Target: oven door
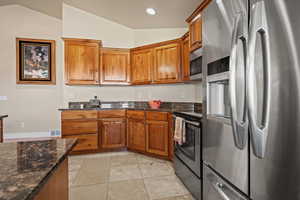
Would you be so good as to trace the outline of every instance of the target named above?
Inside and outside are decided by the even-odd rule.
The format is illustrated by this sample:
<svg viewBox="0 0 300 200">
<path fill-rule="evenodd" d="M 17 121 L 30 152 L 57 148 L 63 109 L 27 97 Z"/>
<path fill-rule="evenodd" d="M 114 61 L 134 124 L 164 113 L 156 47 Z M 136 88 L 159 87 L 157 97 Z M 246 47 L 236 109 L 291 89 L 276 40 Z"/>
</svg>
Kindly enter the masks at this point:
<svg viewBox="0 0 300 200">
<path fill-rule="evenodd" d="M 186 141 L 184 144 L 180 145 L 176 143 L 175 146 L 175 155 L 187 165 L 200 179 L 201 177 L 201 169 L 200 171 L 201 165 L 201 123 L 198 121 L 191 121 L 185 120 Z"/>
</svg>

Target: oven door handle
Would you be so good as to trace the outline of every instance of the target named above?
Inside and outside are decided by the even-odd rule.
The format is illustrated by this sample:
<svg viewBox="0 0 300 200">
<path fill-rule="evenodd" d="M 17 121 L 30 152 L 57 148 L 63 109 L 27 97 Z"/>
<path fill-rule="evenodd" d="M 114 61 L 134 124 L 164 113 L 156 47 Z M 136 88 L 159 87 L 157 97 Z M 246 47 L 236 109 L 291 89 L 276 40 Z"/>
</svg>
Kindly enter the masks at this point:
<svg viewBox="0 0 300 200">
<path fill-rule="evenodd" d="M 196 122 L 188 120 L 184 120 L 185 123 L 191 124 L 198 127 L 200 126 L 200 122 Z"/>
<path fill-rule="evenodd" d="M 235 19 L 232 40 L 231 48 L 230 65 L 230 74 L 229 81 L 230 99 L 231 119 L 233 130 L 233 134 L 236 147 L 240 149 L 244 149 L 246 145 L 248 130 L 247 108 L 246 103 L 246 81 L 245 79 L 246 75 L 246 71 L 247 41 L 247 22 L 245 14 L 241 12 L 237 14 Z M 237 95 L 237 84 L 238 86 L 237 80 L 240 76 L 243 82 L 244 86 L 243 90 L 242 95 Z M 244 58 L 243 56 L 243 66 L 238 65 L 241 64 L 237 60 L 240 55 L 238 49 L 238 45 L 240 41 L 243 49 Z M 242 108 L 238 108 L 237 102 L 243 102 Z M 238 119 L 238 113 L 242 113 L 241 118 L 242 119 Z"/>
</svg>

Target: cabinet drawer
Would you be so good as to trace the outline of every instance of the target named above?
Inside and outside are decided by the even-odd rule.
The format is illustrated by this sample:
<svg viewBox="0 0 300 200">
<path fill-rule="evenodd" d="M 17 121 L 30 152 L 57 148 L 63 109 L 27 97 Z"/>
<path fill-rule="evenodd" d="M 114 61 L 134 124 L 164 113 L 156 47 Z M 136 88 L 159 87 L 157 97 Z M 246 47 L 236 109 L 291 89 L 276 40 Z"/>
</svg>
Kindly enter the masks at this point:
<svg viewBox="0 0 300 200">
<path fill-rule="evenodd" d="M 75 120 L 79 119 L 77 120 L 84 119 L 97 119 L 97 111 L 63 111 L 61 114 L 62 121 L 63 120 L 72 120 L 77 119 Z"/>
<path fill-rule="evenodd" d="M 133 119 L 140 119 L 144 120 L 145 114 L 145 112 L 143 111 L 132 110 L 128 110 L 127 113 L 127 117 Z"/>
<path fill-rule="evenodd" d="M 167 121 L 168 119 L 168 113 L 164 112 L 149 111 L 147 112 L 146 113 L 146 118 L 147 120 L 162 121 Z"/>
<path fill-rule="evenodd" d="M 125 118 L 126 114 L 126 111 L 124 110 L 103 110 L 98 112 L 98 117 L 101 118 Z"/>
<path fill-rule="evenodd" d="M 63 136 L 63 138 L 75 138 L 77 139 L 77 143 L 73 149 L 72 151 L 76 151 L 91 150 L 97 150 L 98 148 L 98 134 L 88 134 L 84 135 L 75 135 Z"/>
<path fill-rule="evenodd" d="M 78 121 L 64 120 L 66 121 L 62 121 L 62 135 L 69 135 L 84 134 L 97 133 L 98 131 L 98 123 L 96 120 L 92 121 Z"/>
</svg>

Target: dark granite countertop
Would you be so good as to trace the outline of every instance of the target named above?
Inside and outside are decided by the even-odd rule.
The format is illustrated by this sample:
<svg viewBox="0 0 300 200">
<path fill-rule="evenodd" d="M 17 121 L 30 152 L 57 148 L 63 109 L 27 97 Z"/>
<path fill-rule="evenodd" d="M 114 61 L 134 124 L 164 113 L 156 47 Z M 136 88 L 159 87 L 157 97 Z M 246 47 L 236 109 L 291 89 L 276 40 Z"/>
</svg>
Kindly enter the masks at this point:
<svg viewBox="0 0 300 200">
<path fill-rule="evenodd" d="M 60 111 L 77 110 L 118 110 L 122 109 L 133 110 L 138 110 L 151 111 L 168 112 L 175 112 L 179 110 L 177 109 L 160 108 L 158 109 L 147 108 L 135 107 L 123 107 L 115 108 L 117 107 L 111 108 L 104 108 L 98 107 L 100 108 L 63 108 L 59 109 Z"/>
<path fill-rule="evenodd" d="M 0 120 L 4 118 L 8 117 L 8 115 L 1 115 L 0 113 Z"/>
<path fill-rule="evenodd" d="M 90 107 L 87 102 L 70 102 L 68 108 L 63 108 L 59 109 L 60 111 L 77 110 L 111 110 L 118 109 L 137 110 L 153 111 L 168 112 L 201 112 L 201 103 L 185 102 L 163 102 L 159 109 L 152 109 L 148 104 L 148 102 L 141 102 L 129 101 L 127 102 L 102 102 L 100 107 Z M 83 108 L 79 106 L 83 104 Z"/>
<path fill-rule="evenodd" d="M 74 139 L 54 139 L 52 140 L 36 141 L 26 142 L 4 143 L 0 143 L 0 200 L 31 200 L 40 190 L 58 166 L 66 157 L 77 141 Z"/>
</svg>

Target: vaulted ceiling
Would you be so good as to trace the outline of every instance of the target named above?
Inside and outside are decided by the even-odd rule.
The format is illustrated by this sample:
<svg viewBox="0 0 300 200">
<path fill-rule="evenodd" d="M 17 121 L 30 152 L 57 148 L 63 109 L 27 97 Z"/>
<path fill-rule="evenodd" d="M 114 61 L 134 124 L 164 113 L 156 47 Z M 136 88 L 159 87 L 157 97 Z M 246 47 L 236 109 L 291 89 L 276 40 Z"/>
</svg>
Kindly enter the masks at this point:
<svg viewBox="0 0 300 200">
<path fill-rule="evenodd" d="M 62 0 L 0 0 L 0 6 L 7 5 L 16 4 L 24 6 L 29 8 L 46 14 L 57 18 L 62 19 Z"/>
<path fill-rule="evenodd" d="M 18 4 L 58 18 L 62 18 L 62 3 L 64 3 L 91 13 L 134 29 L 159 28 L 178 28 L 187 26 L 185 20 L 202 1 L 203 0 L 0 0 L 0 5 Z M 157 13 L 154 17 L 149 15 L 144 11 L 150 7 L 156 9 Z"/>
<path fill-rule="evenodd" d="M 67 4 L 84 10 L 94 14 L 108 19 L 124 25 L 134 29 L 153 28 L 173 28 L 186 27 L 185 19 L 193 12 L 202 1 L 203 0 L 62 0 Z M 149 16 L 145 11 L 149 7 L 156 9 L 157 15 L 153 16 Z"/>
</svg>

